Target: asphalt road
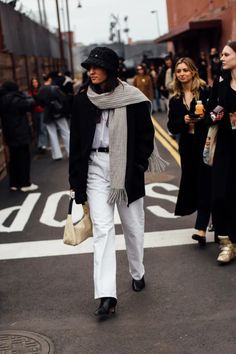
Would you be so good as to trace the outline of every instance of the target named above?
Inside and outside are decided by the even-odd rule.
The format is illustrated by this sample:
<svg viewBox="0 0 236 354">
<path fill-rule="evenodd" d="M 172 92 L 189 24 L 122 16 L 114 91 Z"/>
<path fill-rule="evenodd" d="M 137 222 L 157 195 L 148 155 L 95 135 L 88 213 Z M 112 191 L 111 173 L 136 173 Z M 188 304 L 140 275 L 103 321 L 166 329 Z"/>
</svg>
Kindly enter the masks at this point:
<svg viewBox="0 0 236 354">
<path fill-rule="evenodd" d="M 146 289 L 140 293 L 134 293 L 132 289 L 120 223 L 116 214 L 117 248 L 117 269 L 118 299 L 117 314 L 107 322 L 98 322 L 92 313 L 98 304 L 93 299 L 92 260 L 92 239 L 77 247 L 63 245 L 62 240 L 63 228 L 68 205 L 67 159 L 55 162 L 50 159 L 50 153 L 44 156 L 35 156 L 32 165 L 32 181 L 40 186 L 39 190 L 28 194 L 8 191 L 7 178 L 0 182 L 0 354 L 18 353 L 25 354 L 34 352 L 23 348 L 16 351 L 4 351 L 1 331 L 26 331 L 38 333 L 49 338 L 55 345 L 54 353 L 61 354 L 152 354 L 204 354 L 236 354 L 235 332 L 236 324 L 235 296 L 236 292 L 235 281 L 236 262 L 226 266 L 217 266 L 216 259 L 218 251 L 212 233 L 208 234 L 208 245 L 202 250 L 191 239 L 195 219 L 195 215 L 177 219 L 173 214 L 179 185 L 180 169 L 172 151 L 172 155 L 163 145 L 159 143 L 160 154 L 170 163 L 166 171 L 158 175 L 150 174 L 146 176 L 146 187 L 147 195 L 145 199 L 146 222 L 145 231 L 145 247 Z M 160 125 L 165 128 L 166 118 L 165 114 L 159 114 L 157 120 Z M 75 213 L 78 218 L 81 211 L 79 206 Z M 42 349 L 39 353 L 47 353 Z"/>
</svg>

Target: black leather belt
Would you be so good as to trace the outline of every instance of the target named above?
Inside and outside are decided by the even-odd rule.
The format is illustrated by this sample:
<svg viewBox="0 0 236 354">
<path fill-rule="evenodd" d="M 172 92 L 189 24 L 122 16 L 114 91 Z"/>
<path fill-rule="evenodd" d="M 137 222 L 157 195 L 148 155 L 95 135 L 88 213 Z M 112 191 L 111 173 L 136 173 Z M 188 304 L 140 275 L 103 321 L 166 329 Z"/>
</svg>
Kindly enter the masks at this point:
<svg viewBox="0 0 236 354">
<path fill-rule="evenodd" d="M 100 147 L 96 149 L 94 148 L 91 149 L 92 152 L 100 152 L 109 153 L 109 147 Z"/>
</svg>

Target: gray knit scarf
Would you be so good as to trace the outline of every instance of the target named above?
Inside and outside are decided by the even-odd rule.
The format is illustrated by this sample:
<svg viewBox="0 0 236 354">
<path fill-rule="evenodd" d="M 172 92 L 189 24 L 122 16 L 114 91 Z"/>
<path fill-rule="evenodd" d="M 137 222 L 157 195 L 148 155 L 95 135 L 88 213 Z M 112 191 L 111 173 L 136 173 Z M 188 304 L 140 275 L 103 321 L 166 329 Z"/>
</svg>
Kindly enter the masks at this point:
<svg viewBox="0 0 236 354">
<path fill-rule="evenodd" d="M 150 111 L 151 109 L 151 103 L 145 95 L 137 88 L 126 83 L 120 81 L 120 84 L 116 87 L 114 91 L 100 94 L 98 94 L 89 87 L 87 93 L 89 100 L 97 107 L 102 110 L 111 110 L 109 116 L 109 145 L 110 167 L 111 189 L 108 201 L 109 204 L 117 203 L 119 204 L 124 201 L 128 202 L 127 194 L 125 188 L 125 181 L 127 157 L 127 113 L 126 106 L 128 105 L 140 103 L 145 101 L 149 103 Z M 154 149 L 149 161 L 149 171 L 161 171 L 165 168 L 166 163 L 160 156 L 157 150 L 156 144 L 154 143 Z"/>
</svg>

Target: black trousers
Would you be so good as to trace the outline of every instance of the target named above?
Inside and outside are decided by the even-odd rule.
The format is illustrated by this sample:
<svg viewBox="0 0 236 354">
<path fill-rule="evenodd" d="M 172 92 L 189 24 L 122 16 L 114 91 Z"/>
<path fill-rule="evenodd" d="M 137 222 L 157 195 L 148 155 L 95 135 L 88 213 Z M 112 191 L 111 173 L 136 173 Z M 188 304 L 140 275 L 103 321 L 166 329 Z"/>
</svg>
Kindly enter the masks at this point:
<svg viewBox="0 0 236 354">
<path fill-rule="evenodd" d="M 207 209 L 199 209 L 197 212 L 197 216 L 195 224 L 195 228 L 198 230 L 202 230 L 206 231 L 207 228 L 209 223 L 211 213 L 210 208 L 205 208 Z"/>
<path fill-rule="evenodd" d="M 30 179 L 30 163 L 31 159 L 30 154 L 30 148 L 28 144 L 27 145 L 17 146 L 18 147 L 13 146 L 9 146 L 10 159 L 9 166 L 9 181 L 10 187 L 16 187 L 20 188 L 21 187 L 28 186 L 31 184 Z"/>
<path fill-rule="evenodd" d="M 236 228 L 235 224 L 236 222 L 235 220 L 236 216 L 233 210 L 231 210 L 227 204 L 227 202 L 222 201 L 218 203 L 217 202 L 213 209 L 213 225 L 215 229 L 217 235 L 226 236 L 228 236 L 232 243 L 236 243 Z"/>
</svg>

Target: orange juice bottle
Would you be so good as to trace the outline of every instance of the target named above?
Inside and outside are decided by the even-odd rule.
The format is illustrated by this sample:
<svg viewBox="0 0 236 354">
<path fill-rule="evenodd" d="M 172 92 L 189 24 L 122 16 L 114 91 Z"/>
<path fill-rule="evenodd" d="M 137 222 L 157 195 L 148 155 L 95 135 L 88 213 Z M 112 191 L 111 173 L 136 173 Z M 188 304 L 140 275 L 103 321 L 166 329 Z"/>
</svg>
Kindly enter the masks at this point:
<svg viewBox="0 0 236 354">
<path fill-rule="evenodd" d="M 203 105 L 201 100 L 197 100 L 197 102 L 195 108 L 195 114 L 199 115 L 203 115 L 204 113 L 204 105 Z"/>
</svg>

